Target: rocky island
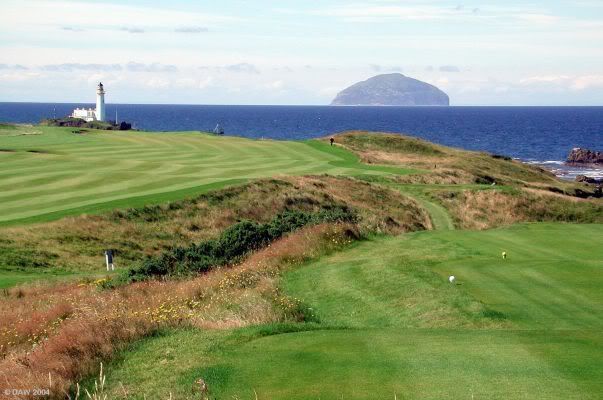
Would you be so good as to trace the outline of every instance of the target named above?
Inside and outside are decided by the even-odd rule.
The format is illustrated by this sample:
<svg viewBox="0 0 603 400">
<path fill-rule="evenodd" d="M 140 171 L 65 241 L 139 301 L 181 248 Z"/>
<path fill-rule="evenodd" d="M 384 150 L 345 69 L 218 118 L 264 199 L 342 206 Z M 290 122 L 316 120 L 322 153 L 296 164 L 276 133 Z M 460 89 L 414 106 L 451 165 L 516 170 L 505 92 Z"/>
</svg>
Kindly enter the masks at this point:
<svg viewBox="0 0 603 400">
<path fill-rule="evenodd" d="M 355 84 L 338 93 L 330 105 L 343 106 L 449 106 L 449 96 L 438 88 L 432 85 L 403 75 L 399 73 L 394 73 L 390 74 L 384 74 L 375 76 L 366 80 Z"/>
</svg>

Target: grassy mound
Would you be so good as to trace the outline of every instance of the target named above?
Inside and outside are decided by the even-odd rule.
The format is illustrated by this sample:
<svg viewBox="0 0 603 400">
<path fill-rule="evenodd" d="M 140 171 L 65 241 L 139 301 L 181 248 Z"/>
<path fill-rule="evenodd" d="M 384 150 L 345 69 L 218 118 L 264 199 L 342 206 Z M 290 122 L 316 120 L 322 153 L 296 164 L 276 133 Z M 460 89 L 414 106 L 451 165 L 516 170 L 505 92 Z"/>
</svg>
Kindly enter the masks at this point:
<svg viewBox="0 0 603 400">
<path fill-rule="evenodd" d="M 486 229 L 521 222 L 551 221 L 577 223 L 603 223 L 603 201 L 599 199 L 584 199 L 557 194 L 544 190 L 523 189 L 513 190 L 461 190 L 453 191 L 445 190 L 434 191 L 433 196 L 448 209 L 458 227 L 466 229 Z"/>
<path fill-rule="evenodd" d="M 14 281 L 14 273 L 21 273 L 30 278 L 39 278 L 52 274 L 101 272 L 104 264 L 103 250 L 114 249 L 117 255 L 116 262 L 119 269 L 129 268 L 146 257 L 155 256 L 174 248 L 183 247 L 214 238 L 227 228 L 242 220 L 266 223 L 279 214 L 293 211 L 314 214 L 337 209 L 347 208 L 357 213 L 359 228 L 363 234 L 373 232 L 394 233 L 431 228 L 428 215 L 416 202 L 388 188 L 349 178 L 338 178 L 326 176 L 261 180 L 204 194 L 190 199 L 153 206 L 115 210 L 101 215 L 72 217 L 53 222 L 0 229 L 0 271 L 0 287 L 7 286 Z"/>
<path fill-rule="evenodd" d="M 217 238 L 204 241 L 198 244 L 194 244 L 169 250 L 157 257 L 147 258 L 142 264 L 128 271 L 128 278 L 133 281 L 144 280 L 156 277 L 190 276 L 198 273 L 202 273 L 221 266 L 233 265 L 240 262 L 251 253 L 267 246 L 286 235 L 307 226 L 311 226 L 325 223 L 352 224 L 357 222 L 358 218 L 354 211 L 346 207 L 337 207 L 314 213 L 291 211 L 276 215 L 269 223 L 259 223 L 252 221 L 241 221 L 228 228 Z"/>
<path fill-rule="evenodd" d="M 538 167 L 527 165 L 503 156 L 457 149 L 434 144 L 420 139 L 401 135 L 358 131 L 354 131 L 335 136 L 336 143 L 359 154 L 362 161 L 371 164 L 379 164 L 402 165 L 427 170 L 427 174 L 398 177 L 398 182 L 404 183 L 443 184 L 471 184 L 469 183 L 508 185 L 550 190 L 571 195 L 585 196 L 593 193 L 593 189 L 586 185 L 558 180 L 553 174 Z"/>
</svg>

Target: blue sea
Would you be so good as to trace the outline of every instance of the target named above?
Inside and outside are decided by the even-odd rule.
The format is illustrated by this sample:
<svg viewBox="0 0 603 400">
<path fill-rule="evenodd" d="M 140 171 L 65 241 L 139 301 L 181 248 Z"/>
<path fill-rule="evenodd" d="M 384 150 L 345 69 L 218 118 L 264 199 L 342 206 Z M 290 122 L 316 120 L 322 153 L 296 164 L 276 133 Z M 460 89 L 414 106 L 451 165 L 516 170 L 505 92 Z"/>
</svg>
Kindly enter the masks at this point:
<svg viewBox="0 0 603 400">
<path fill-rule="evenodd" d="M 318 106 L 248 106 L 107 104 L 107 115 L 114 120 L 116 112 L 118 120 L 131 122 L 135 128 L 152 131 L 211 131 L 219 123 L 226 134 L 254 138 L 266 138 L 282 140 L 296 140 L 320 137 L 352 129 L 403 133 L 446 145 L 472 150 L 479 150 L 510 156 L 525 162 L 542 165 L 554 171 L 559 175 L 571 179 L 578 173 L 598 177 L 603 176 L 603 169 L 587 169 L 563 166 L 563 161 L 573 147 L 584 147 L 596 150 L 603 150 L 603 107 L 340 107 Z M 76 107 L 94 107 L 94 104 L 38 103 L 0 103 L 0 122 L 36 123 L 45 118 L 66 116 Z"/>
</svg>

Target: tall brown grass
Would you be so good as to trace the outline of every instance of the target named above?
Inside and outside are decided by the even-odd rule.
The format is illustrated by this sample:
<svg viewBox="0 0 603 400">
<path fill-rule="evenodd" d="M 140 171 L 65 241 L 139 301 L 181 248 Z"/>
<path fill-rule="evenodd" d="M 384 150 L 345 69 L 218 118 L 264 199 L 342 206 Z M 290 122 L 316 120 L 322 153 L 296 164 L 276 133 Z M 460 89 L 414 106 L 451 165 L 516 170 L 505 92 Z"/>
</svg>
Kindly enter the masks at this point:
<svg viewBox="0 0 603 400">
<path fill-rule="evenodd" d="M 487 229 L 522 222 L 539 222 L 548 221 L 582 223 L 603 223 L 603 201 L 595 199 L 581 199 L 557 194 L 545 191 L 537 191 L 529 189 L 510 192 L 506 192 L 495 190 L 487 190 L 477 191 L 467 190 L 459 192 L 439 192 L 438 197 L 451 214 L 458 226 L 465 229 Z"/>
<path fill-rule="evenodd" d="M 127 344 L 167 327 L 194 326 L 206 329 L 219 329 L 303 318 L 296 302 L 279 292 L 276 282 L 280 271 L 346 245 L 359 237 L 358 228 L 350 225 L 326 224 L 303 229 L 276 242 L 267 248 L 252 255 L 239 265 L 212 271 L 196 278 L 184 281 L 154 281 L 137 283 L 111 290 L 100 290 L 95 282 L 88 284 L 71 284 L 14 290 L 0 304 L 0 311 L 4 317 L 0 330 L 8 333 L 3 336 L 3 351 L 0 363 L 0 393 L 12 388 L 49 388 L 52 398 L 64 398 L 72 392 L 77 381 L 94 373 L 102 360 L 108 359 Z M 36 335 L 36 340 L 30 341 L 32 335 Z"/>
</svg>

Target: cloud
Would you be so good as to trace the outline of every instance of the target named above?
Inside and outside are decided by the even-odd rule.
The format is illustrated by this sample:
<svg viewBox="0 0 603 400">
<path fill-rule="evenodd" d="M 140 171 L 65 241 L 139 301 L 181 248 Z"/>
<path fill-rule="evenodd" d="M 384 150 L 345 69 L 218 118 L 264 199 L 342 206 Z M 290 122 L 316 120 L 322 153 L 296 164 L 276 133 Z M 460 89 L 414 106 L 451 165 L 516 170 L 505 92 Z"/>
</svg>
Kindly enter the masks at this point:
<svg viewBox="0 0 603 400">
<path fill-rule="evenodd" d="M 10 64 L 0 64 L 0 70 L 28 70 L 28 68 L 22 65 L 18 64 L 8 65 Z"/>
<path fill-rule="evenodd" d="M 209 70 L 219 72 L 247 73 L 250 74 L 259 74 L 260 70 L 254 65 L 249 63 L 239 63 L 235 64 L 220 66 L 201 66 L 197 69 L 204 70 Z"/>
<path fill-rule="evenodd" d="M 457 66 L 449 65 L 443 65 L 445 66 L 440 66 L 439 69 L 440 72 L 454 72 L 452 73 L 460 72 L 460 70 Z"/>
<path fill-rule="evenodd" d="M 145 31 L 144 29 L 136 27 L 121 27 L 120 30 L 123 31 L 130 33 L 136 34 L 139 33 L 144 33 Z"/>
<path fill-rule="evenodd" d="M 387 18 L 388 19 L 420 20 L 431 19 L 441 19 L 455 11 L 453 10 L 430 6 L 416 6 L 412 5 L 408 6 L 376 5 L 345 5 L 316 11 L 315 14 L 342 18 L 352 21 L 363 21 Z"/>
<path fill-rule="evenodd" d="M 96 84 L 99 82 L 105 82 L 105 84 L 109 83 L 110 86 L 114 82 L 116 82 L 112 79 L 108 79 L 110 78 L 104 73 L 92 73 L 94 74 L 90 75 L 84 77 L 86 81 L 90 84 Z"/>
<path fill-rule="evenodd" d="M 280 72 L 293 72 L 294 70 L 294 69 L 288 66 L 276 66 L 272 68 L 273 71 Z"/>
<path fill-rule="evenodd" d="M 266 88 L 274 90 L 282 90 L 284 87 L 284 82 L 281 80 L 276 80 L 266 85 Z"/>
<path fill-rule="evenodd" d="M 592 75 L 543 75 L 520 79 L 519 84 L 523 86 L 533 86 L 541 88 L 560 88 L 570 90 L 578 91 L 595 88 L 603 88 L 603 75 L 590 74 Z"/>
<path fill-rule="evenodd" d="M 146 86 L 147 86 L 154 89 L 162 89 L 167 87 L 170 85 L 170 81 L 166 79 L 159 77 L 152 77 L 152 78 L 145 82 Z"/>
<path fill-rule="evenodd" d="M 69 63 L 64 63 L 62 64 L 50 64 L 41 66 L 40 69 L 45 71 L 56 72 L 62 72 L 85 71 L 121 71 L 123 67 L 119 64 L 91 64 Z"/>
<path fill-rule="evenodd" d="M 51 72 L 72 72 L 79 71 L 102 72 L 113 72 L 125 70 L 131 72 L 150 72 L 154 73 L 177 72 L 178 70 L 177 66 L 158 63 L 147 64 L 135 62 L 130 62 L 124 65 L 120 64 L 104 64 L 92 63 L 88 64 L 74 63 L 52 64 L 43 65 L 39 67 L 41 70 Z"/>
<path fill-rule="evenodd" d="M 197 80 L 192 78 L 186 77 L 182 78 L 178 78 L 174 83 L 176 87 L 181 88 L 187 88 L 196 87 L 197 83 Z"/>
<path fill-rule="evenodd" d="M 247 63 L 239 63 L 237 64 L 229 65 L 224 67 L 225 70 L 232 72 L 249 73 L 254 74 L 258 74 L 261 72 L 254 65 Z"/>
<path fill-rule="evenodd" d="M 567 75 L 542 75 L 540 76 L 533 76 L 528 78 L 524 78 L 520 80 L 520 84 L 525 85 L 529 85 L 547 83 L 559 83 L 566 82 L 572 78 Z"/>
<path fill-rule="evenodd" d="M 375 64 L 370 64 L 369 67 L 375 72 L 380 72 L 382 69 L 383 68 L 379 65 Z"/>
<path fill-rule="evenodd" d="M 369 66 L 372 71 L 377 72 L 402 72 L 403 68 L 399 66 L 384 66 L 376 64 L 370 64 Z"/>
<path fill-rule="evenodd" d="M 201 80 L 198 85 L 199 89 L 204 89 L 213 86 L 214 79 L 210 76 L 203 79 Z"/>
<path fill-rule="evenodd" d="M 20 71 L 10 71 L 6 73 L 0 72 L 0 81 L 12 83 L 26 81 L 34 79 L 38 79 L 41 75 L 40 73 L 32 72 L 26 71 L 28 72 Z"/>
<path fill-rule="evenodd" d="M 474 21 L 478 20 L 499 25 L 509 26 L 509 22 L 524 26 L 537 25 L 550 25 L 560 22 L 568 22 L 571 18 L 563 17 L 546 11 L 533 5 L 519 6 L 499 6 L 489 5 L 483 9 L 478 7 L 467 7 L 461 3 L 455 6 L 446 6 L 424 1 L 428 4 L 422 4 L 418 1 L 409 1 L 405 4 L 397 4 L 394 0 L 367 2 L 369 4 L 343 4 L 334 6 L 317 8 L 306 13 L 313 15 L 338 18 L 347 22 L 381 23 L 387 21 L 401 20 L 406 21 L 441 22 L 452 21 Z"/>
<path fill-rule="evenodd" d="M 554 15 L 544 14 L 529 13 L 527 14 L 519 14 L 515 17 L 520 20 L 525 21 L 532 23 L 544 25 L 550 25 L 559 22 L 560 17 Z"/>
<path fill-rule="evenodd" d="M 179 27 L 174 30 L 175 32 L 182 33 L 202 33 L 207 32 L 210 30 L 206 27 L 196 26 L 191 26 L 187 27 Z"/>
<path fill-rule="evenodd" d="M 386 19 L 413 20 L 439 20 L 452 19 L 456 20 L 476 16 L 480 11 L 478 7 L 471 8 L 467 8 L 462 4 L 452 7 L 416 3 L 408 2 L 411 4 L 400 5 L 381 3 L 383 4 L 372 4 L 360 5 L 362 4 L 343 5 L 318 9 L 310 12 L 315 15 L 341 18 L 350 21 L 373 22 Z"/>
<path fill-rule="evenodd" d="M 130 62 L 126 65 L 126 69 L 131 72 L 155 72 L 153 73 L 162 72 L 175 72 L 179 70 L 175 65 L 169 65 L 157 63 L 147 64 L 134 62 Z"/>
<path fill-rule="evenodd" d="M 582 90 L 592 88 L 603 88 L 603 75 L 587 75 L 585 76 L 581 76 L 574 79 L 572 83 L 571 88 L 575 90 Z"/>
<path fill-rule="evenodd" d="M 81 32 L 85 30 L 82 28 L 71 26 L 62 26 L 61 29 L 65 31 Z"/>
</svg>

